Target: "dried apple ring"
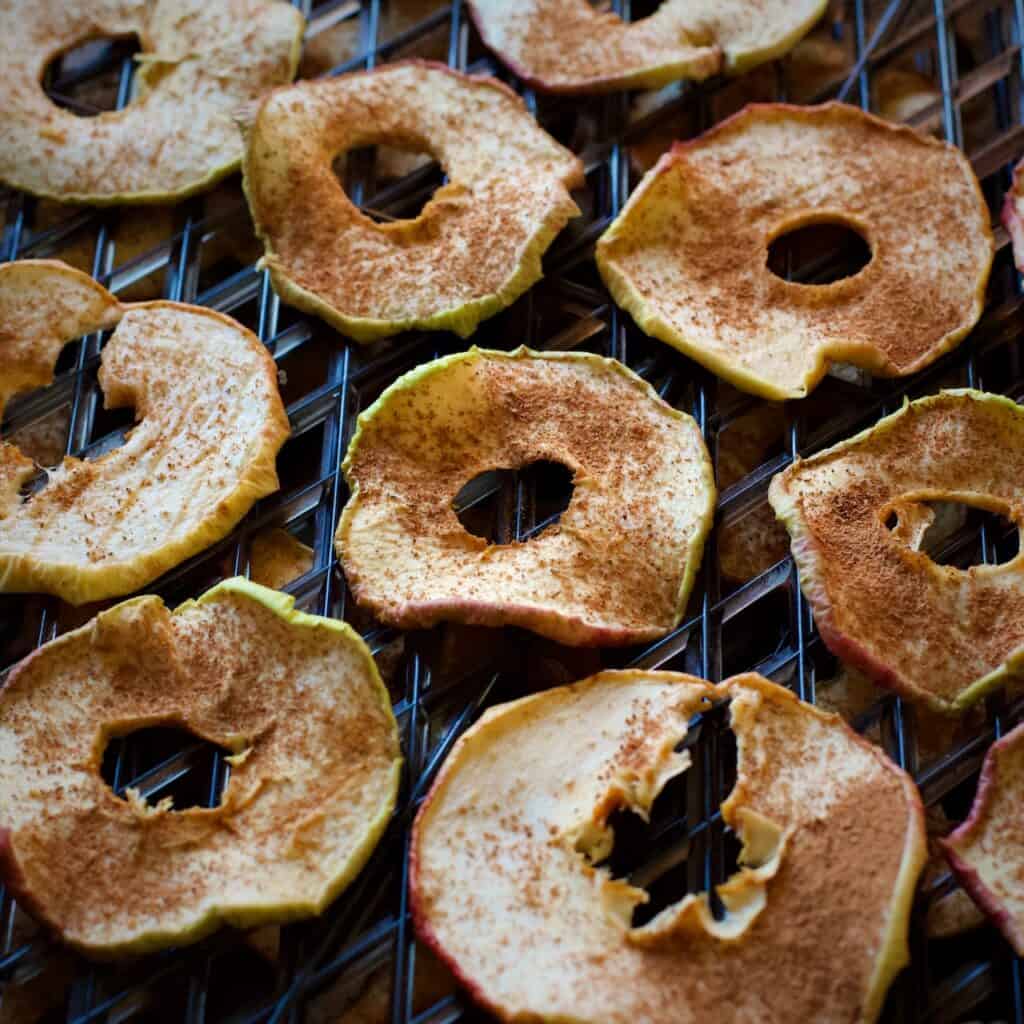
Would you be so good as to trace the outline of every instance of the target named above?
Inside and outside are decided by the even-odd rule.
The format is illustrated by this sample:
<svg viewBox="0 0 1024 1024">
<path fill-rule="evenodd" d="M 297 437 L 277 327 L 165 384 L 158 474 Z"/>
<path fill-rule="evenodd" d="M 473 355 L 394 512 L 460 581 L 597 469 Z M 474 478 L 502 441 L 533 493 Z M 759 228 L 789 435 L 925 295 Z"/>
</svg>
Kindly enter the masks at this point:
<svg viewBox="0 0 1024 1024">
<path fill-rule="evenodd" d="M 892 978 L 908 960 L 907 928 L 916 880 L 926 858 L 923 806 L 911 779 L 834 715 L 826 714 L 757 675 L 743 675 L 716 686 L 676 672 L 610 672 L 491 709 L 453 748 L 414 824 L 409 888 L 418 935 L 450 966 L 477 1001 L 505 1020 L 670 1024 L 682 1021 L 874 1021 Z M 738 749 L 738 780 L 720 812 L 743 843 L 739 870 L 716 890 L 726 914 L 713 917 L 707 893 L 689 894 L 639 927 L 632 924 L 633 910 L 649 896 L 601 866 L 616 842 L 609 815 L 624 807 L 645 818 L 666 782 L 689 767 L 689 752 L 678 750 L 692 716 L 727 698 Z"/>
<path fill-rule="evenodd" d="M 469 8 L 483 41 L 524 81 L 541 90 L 562 93 L 591 93 L 630 88 L 657 88 L 681 78 L 702 79 L 720 72 L 740 74 L 759 64 L 780 57 L 794 45 L 820 17 L 828 4 L 821 0 L 665 0 L 651 16 L 627 24 L 614 13 L 601 12 L 582 0 L 470 0 Z"/>
<path fill-rule="evenodd" d="M 675 347 L 741 389 L 775 400 L 806 396 L 835 361 L 849 362 L 884 377 L 911 374 L 957 345 L 979 318 L 994 250 L 988 210 L 969 162 L 957 148 L 837 102 L 820 106 L 752 105 L 695 140 L 676 144 L 646 176 L 597 246 L 597 264 L 614 298 L 648 334 Z M 836 224 L 860 234 L 871 248 L 871 260 L 857 273 L 824 285 L 786 281 L 768 269 L 768 245 L 784 234 L 815 224 Z"/>
<path fill-rule="evenodd" d="M 261 103 L 250 130 L 244 163 L 245 186 L 256 229 L 265 244 L 264 263 L 280 296 L 288 303 L 319 316 L 353 339 L 364 342 L 413 328 L 453 331 L 465 337 L 483 320 L 508 305 L 541 277 L 541 255 L 568 220 L 579 212 L 568 191 L 584 182 L 581 162 L 540 128 L 519 97 L 492 77 L 470 76 L 427 61 L 408 61 L 317 82 L 303 82 L 274 91 Z M 332 169 L 333 158 L 349 149 L 376 143 L 430 150 L 450 177 L 414 219 L 380 224 L 360 212 L 345 194 Z"/>
<path fill-rule="evenodd" d="M 45 645 L 14 668 L 0 694 L 0 871 L 21 905 L 75 948 L 96 958 L 135 954 L 196 940 L 221 925 L 252 926 L 319 914 L 357 874 L 375 845 L 394 807 L 402 759 L 390 701 L 368 649 L 347 624 L 295 611 L 293 598 L 235 578 L 170 612 L 156 596 L 137 597 L 100 614 L 88 624 Z M 165 802 L 151 807 L 132 789 L 120 800 L 99 774 L 103 753 L 109 739 L 158 724 L 179 726 L 232 751 L 230 780 L 220 806 L 173 811 Z"/>
<path fill-rule="evenodd" d="M 38 470 L 13 444 L 0 441 L 0 592 L 44 591 L 76 604 L 129 593 L 227 534 L 256 500 L 278 489 L 275 459 L 290 430 L 278 390 L 276 366 L 260 340 L 233 319 L 209 309 L 170 302 L 124 304 L 81 272 L 55 261 L 32 260 L 0 265 L 0 411 L 13 394 L 51 383 L 56 358 L 64 342 L 99 328 L 118 326 L 102 352 L 99 379 L 108 409 L 134 404 L 138 421 L 121 447 L 95 459 L 65 458 L 36 492 L 22 497 L 21 490 Z"/>
<path fill-rule="evenodd" d="M 929 501 L 959 502 L 1001 513 L 1018 524 L 1024 520 L 1024 410 L 1007 398 L 970 390 L 954 390 L 917 400 L 850 439 L 790 467 L 772 480 L 768 499 L 790 534 L 793 555 L 822 640 L 835 654 L 881 684 L 947 713 L 960 713 L 992 689 L 1024 672 L 1024 554 L 1000 565 L 975 565 L 965 570 L 938 564 L 916 546 L 930 516 L 913 511 Z M 900 517 L 894 530 L 886 525 L 892 516 Z"/>
<path fill-rule="evenodd" d="M 1020 826 L 1020 812 L 1024 792 L 1024 725 L 1019 725 L 989 748 L 986 755 L 975 798 L 968 819 L 940 843 L 952 868 L 968 893 L 1005 936 L 1018 956 L 1024 955 L 1024 888 L 1019 867 L 1024 854 Z"/>
<path fill-rule="evenodd" d="M 342 468 L 353 491 L 341 517 L 336 543 L 353 596 L 383 621 L 406 628 L 428 627 L 444 619 L 490 626 L 518 625 L 569 644 L 623 644 L 660 637 L 680 622 L 716 503 L 713 475 L 701 434 L 694 420 L 663 402 L 646 383 L 615 361 L 584 353 L 537 353 L 522 347 L 511 353 L 473 349 L 419 367 L 397 380 L 360 419 Z M 560 520 L 525 542 L 495 545 L 464 530 L 451 504 L 461 487 L 488 470 L 519 468 L 544 459 L 563 464 L 574 473 L 574 493 Z"/>
<path fill-rule="evenodd" d="M 295 7 L 280 0 L 108 0 L 102 4 L 83 0 L 4 0 L 0 5 L 0 49 L 5 73 L 0 78 L 0 179 L 15 188 L 62 201 L 94 204 L 171 202 L 205 189 L 238 168 L 244 149 L 233 116 L 239 106 L 252 101 L 268 88 L 292 79 L 297 67 L 304 21 Z M 43 73 L 54 58 L 81 42 L 99 36 L 126 36 L 136 34 L 143 47 L 136 79 L 136 100 L 124 109 L 83 118 L 56 106 L 42 88 Z"/>
</svg>

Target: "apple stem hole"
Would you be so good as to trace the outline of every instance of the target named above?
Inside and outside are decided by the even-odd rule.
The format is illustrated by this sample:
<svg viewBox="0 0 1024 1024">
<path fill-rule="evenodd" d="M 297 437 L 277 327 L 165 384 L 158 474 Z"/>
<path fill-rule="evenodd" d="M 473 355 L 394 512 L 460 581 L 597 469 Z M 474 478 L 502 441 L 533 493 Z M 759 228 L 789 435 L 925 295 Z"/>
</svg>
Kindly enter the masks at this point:
<svg viewBox="0 0 1024 1024">
<path fill-rule="evenodd" d="M 996 565 L 1005 563 L 1017 556 L 1020 548 L 1020 534 L 1018 525 L 998 512 L 961 502 L 936 500 L 919 503 L 931 509 L 934 517 L 923 534 L 918 548 L 937 564 L 963 569 L 982 564 Z M 886 519 L 886 525 L 890 530 L 895 529 L 899 522 L 898 512 L 893 510 Z"/>
<path fill-rule="evenodd" d="M 332 164 L 332 170 L 349 199 L 362 213 L 378 223 L 412 220 L 420 215 L 435 193 L 446 182 L 443 170 L 430 153 L 417 148 L 385 145 L 371 145 L 347 150 L 337 155 Z"/>
<path fill-rule="evenodd" d="M 120 37 L 114 36 L 88 39 L 69 48 L 54 58 L 47 66 L 43 75 L 43 83 L 51 100 L 59 106 L 80 117 L 92 117 L 118 108 L 118 98 L 121 85 L 121 68 L 123 61 L 142 51 L 141 43 L 135 34 Z"/>
<path fill-rule="evenodd" d="M 869 264 L 872 258 L 872 250 L 866 239 L 850 225 L 836 221 L 822 221 L 805 225 L 777 236 L 768 246 L 767 268 L 774 275 L 788 281 L 801 284 L 826 285 L 853 276 Z"/>
<path fill-rule="evenodd" d="M 219 805 L 230 774 L 230 765 L 224 760 L 232 751 L 204 739 L 184 728 L 168 726 L 147 727 L 110 739 L 103 753 L 101 776 L 121 800 L 128 800 L 127 790 L 132 787 L 150 807 L 156 807 L 170 796 L 174 812 L 195 808 L 211 808 Z"/>
<path fill-rule="evenodd" d="M 452 506 L 460 522 L 469 533 L 495 544 L 509 543 L 519 534 L 524 540 L 522 524 L 533 523 L 527 536 L 535 536 L 543 530 L 557 524 L 571 502 L 573 491 L 573 472 L 562 463 L 546 460 L 537 460 L 517 469 L 495 469 L 479 474 L 466 483 L 453 499 Z"/>
<path fill-rule="evenodd" d="M 634 909 L 632 927 L 642 927 L 665 909 L 692 893 L 707 892 L 710 908 L 716 920 L 722 920 L 726 913 L 716 889 L 739 869 L 740 840 L 722 821 L 719 808 L 735 784 L 737 772 L 737 748 L 735 735 L 728 726 L 728 704 L 724 702 L 698 716 L 680 747 L 690 751 L 692 766 L 666 784 L 651 806 L 648 823 L 629 808 L 619 808 L 607 820 L 614 833 L 614 847 L 602 866 L 608 868 L 613 878 L 624 879 L 647 892 L 649 900 Z"/>
</svg>

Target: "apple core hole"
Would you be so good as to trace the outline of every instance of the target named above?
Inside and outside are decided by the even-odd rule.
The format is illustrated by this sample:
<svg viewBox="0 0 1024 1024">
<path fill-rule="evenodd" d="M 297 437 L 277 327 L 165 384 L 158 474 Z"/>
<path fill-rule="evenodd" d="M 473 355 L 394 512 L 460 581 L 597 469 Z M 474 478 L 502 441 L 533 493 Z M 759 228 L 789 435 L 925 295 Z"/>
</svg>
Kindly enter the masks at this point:
<svg viewBox="0 0 1024 1024">
<path fill-rule="evenodd" d="M 93 460 L 106 455 L 125 444 L 129 433 L 138 423 L 134 406 L 121 406 L 111 409 L 106 408 L 98 399 L 91 423 L 90 435 L 80 454 L 82 459 Z"/>
<path fill-rule="evenodd" d="M 629 23 L 640 21 L 653 15 L 663 4 L 666 0 L 632 0 L 628 15 L 620 14 L 621 19 Z M 590 6 L 603 13 L 607 13 L 613 11 L 613 6 L 609 0 L 589 0 Z"/>
<path fill-rule="evenodd" d="M 460 523 L 471 534 L 495 544 L 509 543 L 516 539 L 527 540 L 549 527 L 556 525 L 571 502 L 573 491 L 573 472 L 565 464 L 547 460 L 538 460 L 516 469 L 494 469 L 478 474 L 463 486 L 452 501 L 452 506 Z"/>
<path fill-rule="evenodd" d="M 663 910 L 692 893 L 706 892 L 714 919 L 721 920 L 727 915 L 716 889 L 739 869 L 740 841 L 722 822 L 719 809 L 736 782 L 737 750 L 735 735 L 729 727 L 727 705 L 721 704 L 698 716 L 680 747 L 688 749 L 693 760 L 689 769 L 669 781 L 653 802 L 647 823 L 631 809 L 619 808 L 609 816 L 608 823 L 614 834 L 614 846 L 603 864 L 615 879 L 623 879 L 647 892 L 648 901 L 634 908 L 632 927 L 642 927 Z M 705 778 L 713 780 L 710 786 L 702 785 Z M 711 806 L 705 803 L 705 795 L 712 798 Z"/>
<path fill-rule="evenodd" d="M 132 34 L 127 36 L 95 37 L 74 45 L 56 56 L 47 66 L 43 75 L 43 82 L 50 99 L 57 105 L 78 116 L 89 117 L 117 109 L 122 73 L 123 62 L 142 50 L 138 36 Z"/>
<path fill-rule="evenodd" d="M 872 258 L 872 250 L 866 239 L 852 226 L 844 222 L 827 220 L 801 226 L 778 236 L 768 244 L 767 269 L 776 276 L 794 283 L 813 285 L 825 285 L 853 276 L 866 267 Z"/>
<path fill-rule="evenodd" d="M 149 807 L 155 808 L 168 797 L 172 800 L 171 811 L 178 812 L 193 808 L 211 808 L 219 805 L 230 774 L 230 765 L 224 760 L 232 751 L 204 739 L 187 729 L 175 726 L 152 726 L 110 738 L 102 757 L 101 776 L 119 799 L 128 800 L 128 788 L 133 788 Z"/>
<path fill-rule="evenodd" d="M 4 432 L 23 454 L 42 467 L 18 487 L 22 502 L 28 502 L 45 489 L 51 479 L 47 468 L 59 467 L 65 455 L 70 424 L 70 408 L 65 405 L 38 419 Z M 124 445 L 137 422 L 134 406 L 126 406 L 109 409 L 104 406 L 99 388 L 84 393 L 83 401 L 92 404 L 92 415 L 83 418 L 89 430 L 71 439 L 71 449 L 75 457 L 84 461 L 91 461 L 107 455 Z M 19 413 L 19 403 L 32 396 L 18 396 L 10 403 L 15 421 Z M 65 346 L 64 351 L 73 350 L 75 346 Z"/>
<path fill-rule="evenodd" d="M 420 215 L 437 190 L 444 182 L 443 170 L 429 151 L 413 147 L 400 147 L 381 144 L 349 149 L 339 154 L 332 163 L 332 170 L 350 201 L 375 222 L 384 223 L 414 219 Z"/>
<path fill-rule="evenodd" d="M 999 512 L 962 502 L 937 500 L 917 503 L 931 510 L 933 518 L 924 530 L 916 547 L 937 564 L 963 569 L 982 564 L 999 565 L 1012 560 L 1020 551 L 1020 534 L 1018 525 Z M 886 525 L 891 531 L 899 525 L 898 511 L 891 511 L 886 519 Z"/>
</svg>

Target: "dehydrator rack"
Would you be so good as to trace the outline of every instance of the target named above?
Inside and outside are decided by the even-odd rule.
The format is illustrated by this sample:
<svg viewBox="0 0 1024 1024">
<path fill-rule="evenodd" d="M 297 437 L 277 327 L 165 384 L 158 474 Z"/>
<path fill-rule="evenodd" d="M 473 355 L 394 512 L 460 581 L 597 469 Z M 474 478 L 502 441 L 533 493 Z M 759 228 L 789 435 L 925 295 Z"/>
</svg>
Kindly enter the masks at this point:
<svg viewBox="0 0 1024 1024">
<path fill-rule="evenodd" d="M 967 149 L 995 220 L 1023 141 L 1024 0 L 835 1 L 814 34 L 830 56 L 813 72 L 789 57 L 741 78 L 672 87 L 650 97 L 547 98 L 527 91 L 482 47 L 461 1 L 306 0 L 308 73 L 341 73 L 408 56 L 429 56 L 463 69 L 496 75 L 520 90 L 542 124 L 585 160 L 582 215 L 555 241 L 545 259 L 545 279 L 506 311 L 481 325 L 472 342 L 491 347 L 578 348 L 617 357 L 651 382 L 665 399 L 696 416 L 716 463 L 743 424 L 768 422 L 753 461 L 721 493 L 717 520 L 685 620 L 671 635 L 643 649 L 571 651 L 525 633 L 448 627 L 403 635 L 379 626 L 353 605 L 333 552 L 333 533 L 347 494 L 339 466 L 357 414 L 402 372 L 467 344 L 447 334 L 410 334 L 366 347 L 347 342 L 321 322 L 280 305 L 261 270 L 237 183 L 160 212 L 69 210 L 8 192 L 0 259 L 73 256 L 116 293 L 190 301 L 229 313 L 257 332 L 278 363 L 293 434 L 279 458 L 282 490 L 259 503 L 229 537 L 148 587 L 174 605 L 229 575 L 250 572 L 253 539 L 268 527 L 281 527 L 313 548 L 312 566 L 285 587 L 305 610 L 347 619 L 366 637 L 388 679 L 402 733 L 406 765 L 399 809 L 367 868 L 322 918 L 250 939 L 225 929 L 200 944 L 113 967 L 79 961 L 28 926 L 6 894 L 0 907 L 0 981 L 35 984 L 49 1006 L 33 1019 L 75 1022 L 141 1020 L 260 1022 L 390 1021 L 399 1024 L 485 1019 L 460 993 L 435 992 L 409 919 L 406 886 L 408 825 L 446 752 L 486 705 L 614 666 L 674 668 L 712 679 L 755 669 L 811 700 L 837 667 L 817 635 L 788 556 L 762 566 L 744 583 L 724 575 L 716 538 L 763 509 L 768 481 L 795 456 L 813 452 L 872 423 L 904 399 L 963 384 L 1024 398 L 1022 288 L 1001 227 L 985 315 L 963 346 L 905 382 L 873 380 L 856 373 L 829 377 L 812 397 L 759 421 L 765 403 L 735 391 L 674 350 L 648 339 L 610 302 L 592 263 L 593 245 L 639 180 L 642 141 L 693 136 L 750 100 L 840 98 L 874 109 L 892 69 L 926 75 L 938 91 L 910 121 Z M 650 831 L 623 821 L 615 865 L 669 899 L 724 881 L 735 852 L 717 811 L 734 771 L 724 715 L 708 714 L 692 734 L 694 766 L 660 801 Z M 920 887 L 911 929 L 912 963 L 892 988 L 882 1019 L 895 1022 L 1024 1021 L 1021 963 L 989 924 L 956 938 L 928 939 L 924 925 L 928 905 L 954 886 L 941 871 Z M 856 714 L 855 726 L 879 736 L 889 754 L 917 778 L 926 806 L 963 817 L 987 746 L 1024 714 L 1021 702 L 996 693 L 938 756 L 922 756 L 914 708 L 887 695 Z M 104 336 L 92 336 L 64 349 L 55 385 L 11 404 L 4 435 L 57 437 L 58 452 L 92 456 L 117 445 L 131 417 L 104 412 L 95 376 Z M 178 804 L 216 805 L 228 775 L 222 755 L 204 744 L 149 731 L 110 745 L 103 770 L 116 792 L 134 784 L 150 799 L 173 793 Z M 526 539 L 558 513 L 559 481 L 524 473 L 484 479 L 460 496 L 467 520 L 499 540 Z M 48 84 L 54 99 L 84 115 L 131 99 L 132 49 L 117 41 L 85 47 L 51 69 Z M 343 179 L 352 199 L 377 217 L 409 216 L 443 179 L 434 165 L 379 184 L 373 153 L 362 151 L 347 158 Z M 0 598 L 0 670 L 86 617 L 49 597 Z M 966 562 L 1006 557 L 1017 545 L 1013 533 L 971 517 L 946 537 L 944 558 Z M 790 253 L 785 270 L 803 279 L 821 279 L 842 254 Z M 617 0 L 610 6 L 625 18 L 642 16 L 655 5 Z M 666 858 L 672 869 L 652 882 Z M 5 995 L 0 1020 L 13 1011 Z"/>
</svg>

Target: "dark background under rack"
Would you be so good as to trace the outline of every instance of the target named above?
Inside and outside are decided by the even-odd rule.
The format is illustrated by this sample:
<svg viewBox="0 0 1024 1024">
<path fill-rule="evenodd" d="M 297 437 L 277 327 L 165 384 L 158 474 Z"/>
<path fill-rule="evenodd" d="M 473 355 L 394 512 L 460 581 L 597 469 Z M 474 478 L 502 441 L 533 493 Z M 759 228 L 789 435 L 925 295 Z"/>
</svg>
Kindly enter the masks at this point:
<svg viewBox="0 0 1024 1024">
<path fill-rule="evenodd" d="M 811 399 L 774 408 L 732 389 L 672 349 L 647 339 L 611 303 L 592 264 L 593 244 L 621 207 L 653 151 L 698 133 L 751 100 L 811 101 L 839 97 L 873 110 L 890 101 L 900 73 L 926 77 L 936 91 L 910 122 L 966 148 L 995 220 L 1016 158 L 1024 149 L 1021 99 L 1024 0 L 835 1 L 812 36 L 818 57 L 792 55 L 740 79 L 676 86 L 654 95 L 568 99 L 523 93 L 542 124 L 584 158 L 587 181 L 578 198 L 584 213 L 555 241 L 545 259 L 545 279 L 506 311 L 481 325 L 472 342 L 486 346 L 580 349 L 617 357 L 650 381 L 667 400 L 697 417 L 723 485 L 716 524 L 683 625 L 662 641 L 640 650 L 572 651 L 520 632 L 447 627 L 402 635 L 374 623 L 352 603 L 333 551 L 333 531 L 347 494 L 338 468 L 357 415 L 403 371 L 467 344 L 446 334 L 409 334 L 364 348 L 346 341 L 324 324 L 279 304 L 261 271 L 237 180 L 166 211 L 68 209 L 7 191 L 0 259 L 51 256 L 75 262 L 125 298 L 168 296 L 228 312 L 258 333 L 278 362 L 293 433 L 279 460 L 282 490 L 258 504 L 228 538 L 148 587 L 174 605 L 232 574 L 251 572 L 255 539 L 276 526 L 312 547 L 312 565 L 284 586 L 306 610 L 348 619 L 374 649 L 394 697 L 407 763 L 398 812 L 364 873 L 320 920 L 292 925 L 254 942 L 226 929 L 198 945 L 119 966 L 89 966 L 32 930 L 6 894 L 0 906 L 0 979 L 44 988 L 50 1005 L 35 1019 L 76 1021 L 167 1020 L 253 1022 L 341 1021 L 354 1000 L 363 1017 L 402 1024 L 482 1019 L 462 995 L 438 986 L 413 936 L 405 895 L 407 827 L 439 764 L 459 733 L 489 704 L 616 665 L 673 668 L 713 679 L 755 669 L 813 701 L 836 671 L 798 591 L 793 566 L 764 513 L 767 481 L 797 453 L 809 454 L 868 425 L 909 397 L 964 384 L 1023 398 L 1021 286 L 1001 227 L 984 318 L 962 347 L 907 381 L 873 381 L 858 373 L 829 377 Z M 407 56 L 427 56 L 520 85 L 481 45 L 463 4 L 412 0 L 304 0 L 308 26 L 303 76 L 360 69 Z M 912 963 L 894 985 L 884 1013 L 886 1021 L 1024 1021 L 1020 963 L 991 925 L 945 940 L 926 936 L 927 906 L 954 885 L 941 873 L 922 885 L 911 926 Z M 620 823 L 626 856 L 615 868 L 642 874 L 668 848 L 674 868 L 662 877 L 667 899 L 723 881 L 736 854 L 716 812 L 731 783 L 731 749 L 722 716 L 710 715 L 694 736 L 694 766 L 661 802 L 651 830 Z M 854 721 L 917 778 L 927 807 L 954 820 L 969 807 L 983 753 L 1024 711 L 1008 694 L 995 694 L 938 753 L 922 746 L 918 711 L 889 694 L 857 707 Z M 95 455 L 118 445 L 131 417 L 104 412 L 95 376 L 104 337 L 94 335 L 64 349 L 54 386 L 14 402 L 5 414 L 4 435 L 59 453 Z M 117 792 L 134 784 L 151 800 L 172 792 L 180 803 L 217 804 L 228 774 L 220 752 L 187 738 L 147 730 L 109 748 L 104 771 Z M 564 481 L 525 473 L 483 481 L 464 496 L 467 521 L 499 540 L 525 538 L 556 514 Z M 94 45 L 58 61 L 47 82 L 54 100 L 85 116 L 131 99 L 132 46 L 120 43 Z M 372 151 L 351 154 L 342 173 L 349 195 L 367 211 L 384 219 L 414 214 L 443 178 L 436 166 L 421 167 L 398 181 L 383 179 Z M 0 597 L 0 670 L 89 615 L 48 597 Z M 992 524 L 970 518 L 945 538 L 945 557 L 963 563 L 1004 558 L 1016 541 Z M 802 279 L 821 279 L 842 264 L 842 252 L 789 253 L 783 270 Z M 609 6 L 626 18 L 643 16 L 657 5 L 617 0 Z M 754 538 L 756 556 L 736 570 L 735 538 Z M 8 993 L 0 1003 L 0 1022 L 14 1012 Z"/>
</svg>

